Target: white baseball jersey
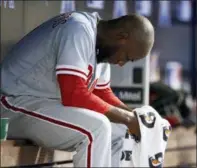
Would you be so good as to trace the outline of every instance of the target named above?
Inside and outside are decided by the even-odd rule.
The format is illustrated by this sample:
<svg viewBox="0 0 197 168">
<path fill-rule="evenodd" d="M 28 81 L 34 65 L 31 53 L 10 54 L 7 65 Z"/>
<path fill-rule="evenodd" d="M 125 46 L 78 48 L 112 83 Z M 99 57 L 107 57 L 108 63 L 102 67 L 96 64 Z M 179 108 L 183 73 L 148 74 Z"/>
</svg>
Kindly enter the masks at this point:
<svg viewBox="0 0 197 168">
<path fill-rule="evenodd" d="M 99 17 L 98 13 L 76 12 L 69 14 L 63 14 L 55 17 L 47 21 L 35 29 L 17 43 L 11 51 L 6 57 L 2 63 L 1 68 L 2 86 L 1 84 L 2 93 L 9 95 L 13 95 L 17 96 L 22 95 L 27 95 L 50 98 L 60 98 L 60 90 L 57 81 L 56 75 L 61 74 L 69 74 L 78 76 L 83 78 L 87 81 L 88 87 L 90 90 L 108 87 L 110 78 L 110 65 L 105 63 L 97 64 L 96 61 L 96 51 L 95 47 L 97 30 L 97 24 Z"/>
</svg>

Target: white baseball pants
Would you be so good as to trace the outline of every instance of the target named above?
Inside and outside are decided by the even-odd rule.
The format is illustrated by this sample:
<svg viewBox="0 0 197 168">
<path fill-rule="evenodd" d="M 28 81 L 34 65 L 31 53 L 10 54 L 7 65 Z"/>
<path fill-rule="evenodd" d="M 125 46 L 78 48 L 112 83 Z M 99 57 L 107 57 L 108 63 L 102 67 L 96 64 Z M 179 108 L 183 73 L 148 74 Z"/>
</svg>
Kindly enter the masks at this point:
<svg viewBox="0 0 197 168">
<path fill-rule="evenodd" d="M 74 167 L 120 167 L 121 150 L 123 146 L 123 141 L 126 131 L 126 126 L 119 124 L 114 124 L 109 121 L 107 117 L 99 113 L 89 110 L 80 108 L 68 107 L 63 106 L 60 102 L 60 100 L 39 98 L 29 96 L 9 97 L 1 96 L 1 117 L 7 117 L 10 119 L 9 126 L 8 137 L 29 139 L 41 146 L 49 148 L 70 151 L 77 151 L 73 159 Z"/>
</svg>

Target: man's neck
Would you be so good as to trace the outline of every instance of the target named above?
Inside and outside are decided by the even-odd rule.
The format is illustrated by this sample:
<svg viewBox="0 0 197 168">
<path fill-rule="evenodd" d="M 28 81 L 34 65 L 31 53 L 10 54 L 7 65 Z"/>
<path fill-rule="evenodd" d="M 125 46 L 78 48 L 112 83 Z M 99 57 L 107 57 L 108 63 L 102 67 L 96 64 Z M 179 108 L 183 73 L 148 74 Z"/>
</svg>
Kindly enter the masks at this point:
<svg viewBox="0 0 197 168">
<path fill-rule="evenodd" d="M 97 25 L 97 37 L 98 35 L 100 39 L 101 39 L 105 38 L 108 30 L 107 29 L 107 22 L 103 20 L 100 20 Z"/>
</svg>

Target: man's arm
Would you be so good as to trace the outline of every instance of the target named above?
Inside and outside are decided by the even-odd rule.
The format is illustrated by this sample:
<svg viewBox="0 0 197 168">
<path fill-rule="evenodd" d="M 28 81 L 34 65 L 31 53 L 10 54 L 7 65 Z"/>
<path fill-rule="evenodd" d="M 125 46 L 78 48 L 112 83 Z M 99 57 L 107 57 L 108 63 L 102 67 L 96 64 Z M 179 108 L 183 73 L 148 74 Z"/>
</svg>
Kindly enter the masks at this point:
<svg viewBox="0 0 197 168">
<path fill-rule="evenodd" d="M 104 114 L 109 118 L 111 122 L 117 123 L 124 124 L 128 127 L 130 133 L 135 135 L 140 139 L 141 136 L 140 131 L 139 123 L 136 115 L 134 111 L 133 113 L 127 111 L 120 108 L 114 107 L 112 106 L 109 111 Z M 119 122 L 120 121 L 122 122 Z"/>
<path fill-rule="evenodd" d="M 137 119 L 137 118 L 134 113 L 132 113 L 109 104 L 97 96 L 90 92 L 89 92 L 84 79 L 81 78 L 73 75 L 69 75 L 61 74 L 63 75 L 58 75 L 58 80 L 60 88 L 61 93 L 62 103 L 64 106 L 68 106 L 84 108 L 89 109 L 93 111 L 98 112 L 103 114 L 112 122 L 126 125 L 130 131 L 132 133 L 139 137 L 140 135 L 139 125 Z"/>
<path fill-rule="evenodd" d="M 128 107 L 126 104 L 123 103 L 118 106 L 117 107 L 128 111 L 131 112 L 133 111 L 133 108 Z"/>
<path fill-rule="evenodd" d="M 140 130 L 138 120 L 135 114 L 132 109 L 127 106 L 117 97 L 115 95 L 111 89 L 110 87 L 103 89 L 96 89 L 92 92 L 96 95 L 109 104 L 111 104 L 112 105 L 109 112 L 106 112 L 105 114 L 110 120 L 111 121 L 117 123 L 122 123 L 116 121 L 121 121 L 122 116 L 124 119 L 124 121 L 122 121 L 128 128 L 131 134 L 134 134 L 140 138 Z"/>
<path fill-rule="evenodd" d="M 128 111 L 132 112 L 133 110 L 134 109 L 130 108 L 126 105 L 115 95 L 110 87 L 102 89 L 96 89 L 92 92 L 106 102 L 114 106 L 125 110 Z"/>
<path fill-rule="evenodd" d="M 93 93 L 99 97 L 106 102 L 114 106 L 128 111 L 132 111 L 133 109 L 130 108 L 126 105 L 116 96 L 115 95 L 110 87 L 111 70 L 110 65 L 111 64 L 104 63 L 102 64 L 97 65 L 97 70 L 101 72 L 99 77 L 98 82 L 94 90 L 93 89 Z"/>
</svg>

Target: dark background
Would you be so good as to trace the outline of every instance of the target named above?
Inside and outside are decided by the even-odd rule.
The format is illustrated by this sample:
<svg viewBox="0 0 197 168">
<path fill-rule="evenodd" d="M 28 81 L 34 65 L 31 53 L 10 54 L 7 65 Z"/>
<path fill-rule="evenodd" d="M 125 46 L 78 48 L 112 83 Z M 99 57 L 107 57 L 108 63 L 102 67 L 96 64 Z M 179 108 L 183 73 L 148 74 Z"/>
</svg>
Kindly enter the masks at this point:
<svg viewBox="0 0 197 168">
<path fill-rule="evenodd" d="M 161 71 L 162 79 L 164 75 L 164 71 L 167 61 L 177 61 L 181 63 L 183 67 L 183 77 L 186 82 L 192 84 L 192 93 L 196 98 L 196 78 L 197 74 L 196 67 L 196 52 L 197 46 L 195 42 L 194 43 L 194 38 L 197 39 L 196 35 L 197 33 L 197 26 L 193 27 L 193 33 L 195 30 L 195 37 L 191 34 L 192 30 L 191 21 L 183 22 L 178 19 L 177 14 L 181 0 L 169 0 L 170 6 L 170 12 L 172 25 L 162 27 L 158 25 L 159 11 L 159 0 L 155 1 L 152 1 L 152 8 L 151 15 L 147 17 L 151 20 L 151 21 L 155 27 L 156 33 L 155 40 L 155 44 L 153 50 L 160 53 L 159 60 L 159 64 Z M 15 1 L 15 9 L 10 9 L 7 1 L 7 7 L 5 8 L 3 4 L 4 1 L 1 0 L 1 60 L 14 44 L 30 31 L 43 22 L 48 19 L 60 13 L 61 1 L 48 1 L 44 0 L 28 1 Z M 86 1 L 81 1 L 77 0 L 79 1 L 75 1 L 76 11 L 86 11 L 93 12 L 95 11 L 99 13 L 103 19 L 111 19 L 112 17 L 114 5 L 114 1 L 110 0 L 104 2 L 104 9 L 92 9 L 87 7 Z M 127 0 L 127 7 L 128 13 L 136 12 L 135 8 L 136 2 L 135 0 Z M 190 2 L 195 2 L 195 0 L 190 0 Z M 195 12 L 195 16 L 197 16 L 196 11 Z"/>
<path fill-rule="evenodd" d="M 47 7 L 44 0 L 38 0 L 36 1 L 15 1 L 15 9 L 3 8 L 5 7 L 1 6 L 1 41 L 2 47 L 1 56 L 3 57 L 13 44 L 15 44 L 18 40 L 35 27 L 47 19 L 58 14 L 59 14 L 61 2 L 59 1 L 48 1 L 48 5 Z M 180 1 L 176 0 L 170 2 L 171 6 L 172 26 L 166 27 L 159 27 L 158 22 L 158 12 L 159 6 L 158 1 L 152 1 L 152 13 L 150 17 L 148 17 L 154 25 L 156 30 L 156 39 L 154 49 L 160 52 L 160 65 L 162 69 L 164 67 L 167 60 L 173 60 L 180 61 L 183 65 L 184 71 L 188 72 L 190 67 L 191 43 L 191 25 L 190 21 L 184 22 L 179 21 L 176 15 L 176 10 L 178 7 Z M 100 10 L 87 8 L 86 1 L 76 1 L 76 10 L 87 11 L 92 12 L 96 11 L 100 14 L 103 19 L 112 19 L 114 1 L 104 1 L 104 9 Z M 135 12 L 135 1 L 127 0 L 127 7 L 129 13 Z"/>
</svg>

